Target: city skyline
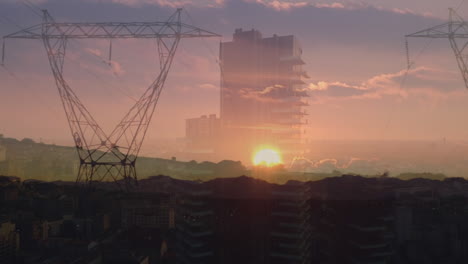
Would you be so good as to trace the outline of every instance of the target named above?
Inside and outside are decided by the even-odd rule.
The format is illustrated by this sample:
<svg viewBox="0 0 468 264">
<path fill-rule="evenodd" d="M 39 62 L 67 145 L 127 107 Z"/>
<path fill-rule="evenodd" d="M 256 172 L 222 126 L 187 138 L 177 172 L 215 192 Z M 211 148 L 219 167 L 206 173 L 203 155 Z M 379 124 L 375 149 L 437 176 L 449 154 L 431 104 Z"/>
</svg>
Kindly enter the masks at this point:
<svg viewBox="0 0 468 264">
<path fill-rule="evenodd" d="M 468 263 L 468 123 L 463 120 L 468 111 L 468 24 L 461 17 L 468 17 L 468 0 L 17 0 L 0 0 L 0 90 L 0 263 L 25 264 L 106 264 L 253 263 L 257 264 L 362 263 Z"/>
<path fill-rule="evenodd" d="M 223 40 L 229 39 L 233 29 L 239 27 L 259 29 L 267 36 L 275 34 L 294 34 L 302 41 L 304 49 L 305 70 L 312 76 L 308 83 L 313 101 L 307 110 L 316 115 L 310 124 L 310 139 L 433 139 L 444 138 L 464 140 L 467 134 L 458 120 L 466 109 L 464 102 L 467 96 L 456 63 L 447 41 L 436 41 L 417 59 L 404 88 L 398 87 L 406 68 L 403 35 L 443 22 L 443 12 L 434 12 L 435 3 L 426 9 L 406 10 L 404 4 L 397 2 L 392 6 L 367 5 L 350 2 L 323 4 L 284 4 L 282 9 L 273 5 L 279 1 L 226 1 L 218 6 L 186 4 L 191 15 L 201 27 L 215 20 L 214 30 L 223 34 Z M 8 71 L 2 68 L 3 110 L 0 119 L 4 125 L 0 132 L 8 136 L 41 138 L 65 143 L 70 141 L 65 120 L 46 62 L 43 48 L 37 43 L 24 43 L 8 41 L 6 45 L 6 64 Z M 93 94 L 87 86 L 77 91 L 98 119 L 109 125 L 120 115 L 108 114 L 119 111 L 119 105 L 129 104 L 149 82 L 150 70 L 155 67 L 155 58 L 127 51 L 125 45 L 151 50 L 151 44 L 114 42 L 113 68 L 109 68 L 102 61 L 107 55 L 108 43 L 104 42 L 81 42 L 71 46 L 70 58 L 67 63 L 71 79 L 76 85 L 93 86 Z M 206 114 L 219 114 L 219 68 L 217 64 L 217 40 L 208 40 L 201 43 L 188 42 L 181 45 L 180 53 L 176 55 L 176 60 L 154 120 L 151 126 L 149 139 L 184 136 L 184 119 Z M 39 1 L 35 5 L 46 8 L 60 20 L 88 20 L 95 21 L 114 20 L 121 14 L 126 21 L 142 17 L 148 20 L 152 15 L 166 18 L 173 8 L 163 1 L 152 2 L 84 3 L 61 4 L 56 1 Z M 16 30 L 14 23 L 23 26 L 40 23 L 40 19 L 22 4 L 3 1 L 1 34 Z M 410 40 L 410 55 L 415 56 L 426 45 L 424 41 Z M 232 21 L 241 7 L 247 7 L 258 15 L 245 14 L 245 22 Z M 103 109 L 94 100 L 108 97 L 110 102 Z M 97 12 L 82 12 L 92 7 L 107 12 L 101 18 Z M 72 15 L 73 5 L 83 7 Z M 61 120 L 53 124 L 37 120 Z M 368 24 L 367 20 L 379 22 L 376 26 Z M 459 11 L 462 15 L 468 7 L 462 6 Z M 353 30 L 346 30 L 346 24 L 351 24 Z M 20 107 L 15 101 L 25 102 Z M 271 16 L 275 16 L 277 22 L 271 21 Z M 16 115 L 7 115 L 12 110 Z M 293 21 L 284 23 L 290 17 Z M 35 133 L 30 133 L 32 126 Z"/>
<path fill-rule="evenodd" d="M 450 147 L 437 148 L 429 159 L 440 160 L 447 167 L 438 171 L 452 175 L 450 163 L 464 159 L 453 153 L 446 157 L 445 148 L 464 149 L 468 127 L 459 120 L 468 108 L 465 102 L 468 96 L 448 42 L 443 40 L 432 41 L 409 39 L 409 54 L 413 67 L 406 73 L 405 35 L 443 22 L 442 14 L 422 9 L 408 9 L 398 2 L 393 6 L 355 2 L 329 3 L 262 1 L 242 1 L 238 0 L 204 4 L 200 2 L 138 2 L 75 2 L 63 5 L 56 1 L 21 3 L 6 2 L 2 4 L 14 11 L 7 14 L 1 14 L 0 34 L 10 28 L 10 33 L 24 26 L 40 23 L 39 8 L 47 8 L 58 21 L 125 21 L 166 19 L 176 6 L 184 6 L 187 12 L 183 13 L 185 22 L 207 28 L 224 36 L 218 39 L 182 41 L 141 151 L 142 156 L 170 158 L 175 155 L 182 160 L 208 160 L 216 162 L 225 159 L 239 160 L 248 165 L 252 162 L 253 150 L 247 150 L 241 155 L 198 155 L 182 150 L 186 119 L 212 114 L 221 115 L 219 102 L 221 79 L 219 52 L 219 43 L 230 41 L 235 28 L 259 30 L 266 39 L 278 35 L 294 35 L 302 45 L 304 69 L 310 77 L 304 85 L 309 106 L 304 107 L 309 122 L 304 128 L 307 132 L 304 138 L 316 142 L 304 146 L 312 152 L 304 157 L 314 162 L 314 170 L 320 170 L 322 162 L 336 168 L 357 160 L 362 160 L 359 172 L 383 171 L 381 166 L 370 169 L 376 159 L 391 171 L 423 171 L 429 168 L 424 160 L 423 146 L 400 158 L 409 160 L 411 165 L 399 168 L 386 144 L 381 140 L 451 142 Z M 70 42 L 65 65 L 65 76 L 80 98 L 105 131 L 110 131 L 148 85 L 159 67 L 155 43 L 135 40 L 113 40 L 112 62 L 108 62 L 109 41 L 79 41 Z M 7 40 L 6 45 L 6 67 L 1 69 L 3 99 L 0 117 L 0 133 L 8 137 L 31 138 L 37 141 L 72 146 L 72 141 L 41 43 Z M 375 150 L 366 153 L 319 142 L 318 141 L 373 141 Z M 242 21 L 235 20 L 235 15 L 244 8 L 248 8 Z M 101 16 L 96 12 L 84 12 L 90 8 L 110 11 Z M 282 162 L 289 165 L 292 161 L 289 154 Z M 460 5 L 458 11 L 462 16 L 465 5 Z M 75 7 L 81 7 L 76 14 L 69 12 Z M 278 149 L 281 156 L 286 154 L 286 149 Z M 10 17 L 15 12 L 21 16 Z M 376 21 L 374 26 L 366 21 Z M 212 20 L 221 22 L 212 25 Z"/>
</svg>

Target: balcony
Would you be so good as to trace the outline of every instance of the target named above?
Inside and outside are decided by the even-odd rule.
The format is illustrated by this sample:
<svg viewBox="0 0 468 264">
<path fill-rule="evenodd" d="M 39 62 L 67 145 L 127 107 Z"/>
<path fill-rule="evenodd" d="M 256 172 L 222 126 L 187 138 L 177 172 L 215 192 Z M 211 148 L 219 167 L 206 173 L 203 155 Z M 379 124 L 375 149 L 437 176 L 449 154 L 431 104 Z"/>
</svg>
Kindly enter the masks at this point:
<svg viewBox="0 0 468 264">
<path fill-rule="evenodd" d="M 300 56 L 285 56 L 280 58 L 280 62 L 286 63 L 294 65 L 304 65 L 305 63 Z"/>
</svg>

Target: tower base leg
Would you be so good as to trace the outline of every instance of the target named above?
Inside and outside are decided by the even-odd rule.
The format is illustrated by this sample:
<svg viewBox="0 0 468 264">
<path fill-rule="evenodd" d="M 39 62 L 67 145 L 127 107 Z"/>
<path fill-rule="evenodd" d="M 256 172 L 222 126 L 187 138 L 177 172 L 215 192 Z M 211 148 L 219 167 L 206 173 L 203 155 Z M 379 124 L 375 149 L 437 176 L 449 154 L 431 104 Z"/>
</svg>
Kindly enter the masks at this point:
<svg viewBox="0 0 468 264">
<path fill-rule="evenodd" d="M 106 181 L 110 178 L 116 183 L 120 190 L 130 191 L 136 187 L 138 183 L 136 171 L 135 164 L 101 163 L 81 163 L 79 169 L 76 181 L 76 185 L 79 185 L 86 188 L 91 188 L 93 185 L 93 183 Z"/>
</svg>

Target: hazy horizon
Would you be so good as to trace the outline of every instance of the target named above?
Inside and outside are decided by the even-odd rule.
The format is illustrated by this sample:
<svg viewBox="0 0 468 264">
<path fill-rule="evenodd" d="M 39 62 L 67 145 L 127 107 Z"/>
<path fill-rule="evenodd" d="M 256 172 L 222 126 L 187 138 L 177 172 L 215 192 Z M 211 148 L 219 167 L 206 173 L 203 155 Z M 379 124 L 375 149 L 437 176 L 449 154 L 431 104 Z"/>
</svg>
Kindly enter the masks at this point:
<svg viewBox="0 0 468 264">
<path fill-rule="evenodd" d="M 292 159 L 283 160 L 284 167 L 292 172 L 330 173 L 337 171 L 344 173 L 350 173 L 366 175 L 380 175 L 388 171 L 392 177 L 404 173 L 425 173 L 444 174 L 449 177 L 466 177 L 468 170 L 468 141 L 453 141 L 441 139 L 436 141 L 391 141 L 318 140 L 311 141 L 308 145 L 310 152 L 306 154 L 292 166 Z M 217 163 L 228 158 L 214 155 L 197 155 L 180 151 L 182 144 L 177 144 L 176 140 L 172 141 L 163 140 L 155 144 L 146 144 L 140 155 L 142 157 L 170 159 L 174 157 L 179 161 L 187 162 L 193 160 L 200 163 L 208 161 Z M 251 160 L 241 160 L 244 166 L 251 168 Z M 70 144 L 65 146 L 74 147 Z M 49 145 L 49 142 L 42 142 Z M 8 138 L 8 134 L 3 137 Z"/>
<path fill-rule="evenodd" d="M 4 36 L 0 48 L 0 217 L 0 262 L 5 263 L 149 263 L 259 264 L 300 263 L 468 263 L 468 65 L 468 22 L 468 0 L 27 0 L 0 0 L 0 37 Z"/>
<path fill-rule="evenodd" d="M 219 113 L 220 73 L 218 62 L 219 42 L 231 41 L 235 28 L 257 29 L 266 37 L 277 35 L 296 35 L 303 47 L 304 68 L 310 76 L 305 85 L 309 95 L 307 138 L 313 141 L 395 141 L 454 142 L 468 142 L 468 125 L 463 118 L 468 111 L 468 92 L 465 88 L 452 51 L 447 40 L 435 40 L 425 49 L 427 40 L 409 39 L 410 58 L 415 63 L 402 86 L 406 65 L 404 35 L 442 23 L 448 19 L 448 6 L 457 7 L 460 1 L 357 1 L 276 1 L 260 0 L 150 1 L 144 0 L 122 1 L 79 1 L 33 0 L 34 7 L 47 9 L 59 21 L 146 21 L 165 20 L 178 6 L 183 6 L 191 15 L 184 18 L 187 22 L 223 35 L 217 39 L 184 39 L 181 43 L 143 146 L 141 154 L 147 156 L 162 156 L 161 141 L 175 141 L 184 137 L 185 119 Z M 70 42 L 64 73 L 71 86 L 104 129 L 109 131 L 152 81 L 158 69 L 156 46 L 152 41 L 118 40 L 113 42 L 113 57 L 111 67 L 106 64 L 109 41 L 80 40 Z M 74 145 L 47 61 L 44 49 L 39 41 L 6 40 L 6 68 L 0 68 L 0 132 L 8 137 L 25 138 L 62 145 Z M 41 18 L 25 5 L 13 0 L 0 2 L 0 36 L 41 22 Z M 378 159 L 386 154 L 378 143 L 373 157 L 361 157 L 359 147 L 347 154 L 347 158 Z M 319 152 L 314 148 L 314 159 L 334 159 L 342 155 L 338 149 L 335 153 Z M 464 4 L 457 10 L 462 16 L 468 13 L 468 5 Z M 449 155 L 448 160 L 464 161 L 461 157 Z M 416 153 L 407 162 L 419 162 Z M 445 159 L 447 154 L 434 154 L 435 158 Z M 452 163 L 445 161 L 446 170 L 451 170 Z M 428 155 L 419 149 L 421 156 Z"/>
</svg>

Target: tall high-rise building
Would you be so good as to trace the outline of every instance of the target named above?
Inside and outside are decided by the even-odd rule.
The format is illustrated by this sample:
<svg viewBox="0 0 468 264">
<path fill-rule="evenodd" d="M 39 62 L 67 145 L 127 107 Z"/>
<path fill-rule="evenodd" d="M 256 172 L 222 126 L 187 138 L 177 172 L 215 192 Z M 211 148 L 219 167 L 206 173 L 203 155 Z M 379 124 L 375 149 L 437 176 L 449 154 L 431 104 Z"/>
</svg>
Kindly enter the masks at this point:
<svg viewBox="0 0 468 264">
<path fill-rule="evenodd" d="M 210 153 L 214 152 L 215 148 L 219 144 L 220 140 L 221 120 L 217 118 L 215 114 L 211 114 L 208 116 L 204 115 L 199 118 L 194 118 L 186 119 L 186 137 L 188 150 L 192 152 L 206 152 Z"/>
<path fill-rule="evenodd" d="M 304 126 L 307 122 L 303 107 L 308 105 L 305 99 L 308 95 L 302 78 L 308 78 L 307 74 L 301 67 L 305 64 L 301 57 L 303 49 L 294 35 L 263 38 L 261 33 L 256 30 L 245 31 L 236 28 L 232 41 L 220 43 L 221 81 L 221 119 L 223 123 L 223 134 L 230 140 L 225 140 L 228 149 L 235 153 L 253 152 L 257 148 L 264 145 L 279 148 L 284 155 L 288 156 L 298 155 L 304 151 Z"/>
<path fill-rule="evenodd" d="M 307 185 L 301 182 L 291 181 L 284 185 L 274 185 L 272 192 L 273 206 L 271 214 L 272 229 L 271 234 L 271 248 L 268 263 L 290 263 L 305 264 L 311 262 L 311 239 L 309 195 L 309 190 Z"/>
<path fill-rule="evenodd" d="M 211 192 L 205 186 L 198 182 L 187 182 L 182 188 L 182 194 L 179 198 L 176 215 L 176 232 L 177 244 L 176 255 L 177 259 L 176 263 L 185 264 L 204 264 L 219 263 L 215 261 L 214 240 L 214 232 L 213 228 L 214 222 L 214 212 L 211 207 L 209 199 Z"/>
<path fill-rule="evenodd" d="M 1 263 L 16 263 L 16 258 L 19 248 L 19 236 L 16 230 L 16 225 L 12 222 L 3 217 L 0 217 L 0 257 Z"/>
</svg>

